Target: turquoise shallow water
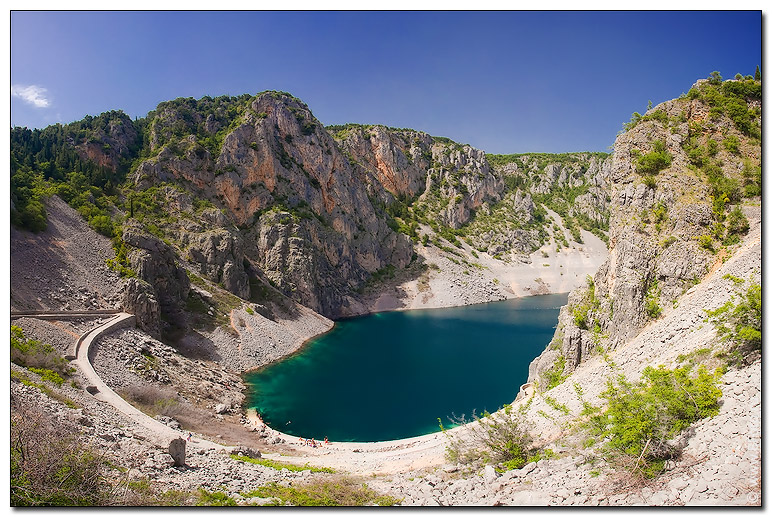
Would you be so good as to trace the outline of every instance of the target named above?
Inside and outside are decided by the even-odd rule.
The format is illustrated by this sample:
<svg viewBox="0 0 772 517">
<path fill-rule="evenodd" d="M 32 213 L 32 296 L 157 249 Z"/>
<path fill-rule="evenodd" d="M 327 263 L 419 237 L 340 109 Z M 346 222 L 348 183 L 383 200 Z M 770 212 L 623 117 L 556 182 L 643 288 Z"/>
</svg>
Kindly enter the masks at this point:
<svg viewBox="0 0 772 517">
<path fill-rule="evenodd" d="M 258 371 L 244 374 L 248 386 L 247 407 L 255 407 L 272 428 L 297 436 L 338 441 L 379 441 L 411 437 L 438 431 L 438 417 L 448 426 L 448 417 L 495 410 L 512 401 L 527 378 L 529 362 L 542 352 L 552 338 L 560 307 L 566 303 L 568 294 L 554 294 L 462 307 L 381 313 L 339 321 L 331 331 L 311 341 L 297 354 Z"/>
</svg>

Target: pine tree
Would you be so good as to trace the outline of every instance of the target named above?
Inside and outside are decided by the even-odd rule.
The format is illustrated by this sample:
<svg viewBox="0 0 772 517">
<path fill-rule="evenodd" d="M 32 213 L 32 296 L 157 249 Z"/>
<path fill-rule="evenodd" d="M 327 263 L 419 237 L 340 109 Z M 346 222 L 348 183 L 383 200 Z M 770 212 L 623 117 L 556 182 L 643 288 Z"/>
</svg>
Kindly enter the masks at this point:
<svg viewBox="0 0 772 517">
<path fill-rule="evenodd" d="M 761 79 L 761 77 L 759 65 L 757 65 L 755 72 L 754 78 L 756 81 L 760 81 Z"/>
</svg>

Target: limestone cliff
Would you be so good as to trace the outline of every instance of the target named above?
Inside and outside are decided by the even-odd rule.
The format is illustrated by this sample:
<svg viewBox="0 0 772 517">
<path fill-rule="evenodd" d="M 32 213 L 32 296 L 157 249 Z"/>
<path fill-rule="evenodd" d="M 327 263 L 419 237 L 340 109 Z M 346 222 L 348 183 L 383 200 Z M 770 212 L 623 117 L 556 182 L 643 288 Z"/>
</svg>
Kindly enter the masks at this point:
<svg viewBox="0 0 772 517">
<path fill-rule="evenodd" d="M 609 199 L 605 191 L 611 160 L 604 153 L 569 153 L 561 155 L 535 154 L 507 155 L 492 155 L 493 172 L 503 183 L 502 199 L 496 203 L 483 203 L 477 210 L 465 232 L 468 242 L 479 250 L 505 260 L 516 259 L 527 262 L 527 256 L 550 238 L 568 248 L 568 242 L 559 229 L 563 226 L 572 233 L 573 240 L 581 244 L 580 228 L 592 231 L 605 240 L 608 227 Z M 545 209 L 553 210 L 561 220 L 548 216 Z"/>
<path fill-rule="evenodd" d="M 190 283 L 184 270 L 178 266 L 174 251 L 165 243 L 145 231 L 137 224 L 129 222 L 123 229 L 123 241 L 129 246 L 128 261 L 141 282 L 129 282 L 123 300 L 132 300 L 142 306 L 147 305 L 147 310 L 140 311 L 149 315 L 147 319 L 142 318 L 141 324 L 154 333 L 157 322 L 156 315 L 158 310 L 168 320 L 172 320 L 181 311 L 188 296 Z M 158 309 L 154 308 L 157 299 Z M 152 288 L 152 292 L 146 285 Z"/>
<path fill-rule="evenodd" d="M 372 195 L 387 205 L 395 199 L 411 207 L 416 217 L 424 221 L 456 229 L 469 222 L 475 210 L 485 203 L 495 203 L 500 199 L 503 188 L 502 178 L 494 174 L 485 157 L 485 153 L 468 145 L 462 145 L 442 137 L 433 137 L 425 133 L 413 130 L 351 124 L 344 126 L 332 126 L 328 128 L 349 158 L 355 164 Z"/>
<path fill-rule="evenodd" d="M 649 322 L 670 310 L 680 297 L 731 254 L 741 235 L 749 229 L 742 211 L 743 199 L 751 200 L 760 193 L 760 84 L 751 80 L 721 82 L 699 81 L 686 96 L 663 103 L 634 118 L 615 142 L 613 157 L 606 178 L 610 200 L 609 256 L 587 286 L 571 293 L 568 304 L 561 310 L 558 328 L 550 348 L 531 364 L 529 382 L 537 381 L 542 372 L 564 361 L 567 373 L 599 348 L 613 349 L 635 337 Z"/>
<path fill-rule="evenodd" d="M 205 229 L 188 224 L 178 232 L 177 240 L 203 275 L 222 283 L 231 292 L 245 298 L 250 295 L 242 264 L 246 256 L 285 294 L 319 312 L 334 317 L 345 313 L 348 294 L 377 270 L 389 265 L 402 268 L 411 260 L 412 252 L 409 240 L 389 227 L 382 211 L 371 202 L 365 187 L 358 179 L 349 160 L 304 104 L 288 94 L 270 92 L 253 97 L 240 97 L 227 108 L 219 109 L 216 101 L 166 103 L 159 107 L 150 126 L 150 157 L 137 168 L 133 181 L 140 190 L 172 180 L 222 210 L 226 217 Z"/>
</svg>

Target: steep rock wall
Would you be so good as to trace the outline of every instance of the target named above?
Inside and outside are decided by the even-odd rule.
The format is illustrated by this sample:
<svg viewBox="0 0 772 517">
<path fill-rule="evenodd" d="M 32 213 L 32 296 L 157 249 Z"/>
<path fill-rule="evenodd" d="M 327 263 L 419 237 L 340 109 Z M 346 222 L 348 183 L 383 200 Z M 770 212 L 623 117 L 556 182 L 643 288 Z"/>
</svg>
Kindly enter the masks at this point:
<svg viewBox="0 0 772 517">
<path fill-rule="evenodd" d="M 732 251 L 730 208 L 741 202 L 744 194 L 740 186 L 748 183 L 749 171 L 759 165 L 760 141 L 748 135 L 753 130 L 742 129 L 724 112 L 711 111 L 710 97 L 696 92 L 707 83 L 697 82 L 689 96 L 665 102 L 651 109 L 635 124 L 617 138 L 607 178 L 610 204 L 609 255 L 586 287 L 572 292 L 567 305 L 561 310 L 557 332 L 549 348 L 530 365 L 529 382 L 538 381 L 543 372 L 554 367 L 561 355 L 565 361 L 565 371 L 569 372 L 599 349 L 614 349 L 633 338 L 651 321 L 671 309 L 680 296 L 697 283 Z M 656 152 L 666 152 L 670 159 L 655 173 L 647 173 L 642 157 Z M 760 109 L 760 100 L 747 100 L 748 114 Z"/>
</svg>

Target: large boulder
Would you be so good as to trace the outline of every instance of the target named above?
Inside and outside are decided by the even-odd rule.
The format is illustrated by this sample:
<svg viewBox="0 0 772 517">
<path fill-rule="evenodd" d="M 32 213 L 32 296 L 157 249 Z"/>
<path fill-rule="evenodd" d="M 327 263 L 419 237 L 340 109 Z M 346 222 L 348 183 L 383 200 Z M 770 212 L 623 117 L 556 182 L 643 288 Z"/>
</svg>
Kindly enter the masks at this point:
<svg viewBox="0 0 772 517">
<path fill-rule="evenodd" d="M 176 438 L 171 441 L 169 445 L 168 451 L 170 455 L 174 461 L 174 466 L 184 466 L 186 459 L 186 441 L 182 438 Z"/>
<path fill-rule="evenodd" d="M 153 287 L 148 283 L 143 280 L 136 278 L 130 278 L 125 283 L 122 289 L 122 306 L 125 311 L 135 315 L 137 327 L 154 337 L 160 336 L 160 307 L 155 295 Z"/>
</svg>

